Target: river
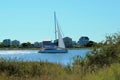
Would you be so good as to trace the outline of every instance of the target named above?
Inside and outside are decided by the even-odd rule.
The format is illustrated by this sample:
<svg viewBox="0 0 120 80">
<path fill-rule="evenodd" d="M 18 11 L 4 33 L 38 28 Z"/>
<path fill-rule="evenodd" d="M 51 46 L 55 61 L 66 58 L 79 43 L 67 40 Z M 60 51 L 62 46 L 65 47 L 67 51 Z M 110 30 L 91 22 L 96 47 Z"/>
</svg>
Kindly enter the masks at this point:
<svg viewBox="0 0 120 80">
<path fill-rule="evenodd" d="M 68 50 L 68 53 L 57 53 L 59 54 L 55 53 L 57 54 L 47 53 L 38 53 L 38 50 L 0 50 L 0 57 L 10 60 L 15 60 L 13 59 L 20 61 L 45 61 L 55 63 L 59 63 L 63 65 L 71 64 L 73 61 L 73 57 L 77 56 L 78 55 L 82 57 L 85 57 L 86 55 L 90 50 L 91 49 L 76 49 L 78 50 L 75 49 L 73 50 Z"/>
</svg>

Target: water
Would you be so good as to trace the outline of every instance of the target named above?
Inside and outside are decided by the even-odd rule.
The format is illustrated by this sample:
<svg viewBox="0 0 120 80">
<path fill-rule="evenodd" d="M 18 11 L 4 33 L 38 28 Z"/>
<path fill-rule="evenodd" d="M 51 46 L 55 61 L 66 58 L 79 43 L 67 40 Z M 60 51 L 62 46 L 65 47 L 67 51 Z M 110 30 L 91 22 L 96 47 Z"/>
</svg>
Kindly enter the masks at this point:
<svg viewBox="0 0 120 80">
<path fill-rule="evenodd" d="M 88 53 L 87 52 L 91 51 L 88 49 L 81 49 L 79 50 L 69 50 L 68 53 L 63 53 L 59 54 L 61 53 L 56 54 L 46 53 L 38 53 L 38 50 L 0 50 L 0 57 L 4 58 L 10 60 L 8 59 L 12 60 L 13 59 L 25 61 L 46 61 L 54 63 L 59 63 L 63 65 L 71 64 L 73 61 L 73 57 L 78 56 L 76 55 L 80 55 L 82 57 L 86 57 L 84 56 Z"/>
</svg>

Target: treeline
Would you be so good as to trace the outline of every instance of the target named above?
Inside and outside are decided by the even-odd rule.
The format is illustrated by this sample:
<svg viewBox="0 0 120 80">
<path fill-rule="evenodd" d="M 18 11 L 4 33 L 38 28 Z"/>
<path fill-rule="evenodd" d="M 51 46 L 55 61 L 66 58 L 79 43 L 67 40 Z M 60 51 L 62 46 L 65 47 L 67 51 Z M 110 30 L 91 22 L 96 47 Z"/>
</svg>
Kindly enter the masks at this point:
<svg viewBox="0 0 120 80">
<path fill-rule="evenodd" d="M 38 47 L 33 44 L 29 42 L 24 43 L 26 42 L 19 44 L 21 45 L 7 45 L 2 42 L 0 44 L 0 48 L 41 48 L 39 47 Z"/>
<path fill-rule="evenodd" d="M 19 45 L 5 45 L 2 41 L 0 44 L 0 48 L 41 48 L 43 46 L 39 44 L 38 45 L 40 46 L 37 46 L 29 42 L 23 43 L 22 43 Z M 90 47 L 94 47 L 100 44 L 101 43 L 92 42 L 94 41 L 89 41 L 87 44 L 80 46 L 76 44 L 74 45 L 75 44 L 70 45 L 72 44 L 69 45 L 69 43 L 65 43 L 66 48 L 83 48 Z"/>
<path fill-rule="evenodd" d="M 30 42 L 26 42 L 25 44 L 25 42 L 18 45 L 14 44 L 9 45 L 11 44 L 7 45 L 9 44 L 6 45 L 5 43 L 1 42 L 0 42 L 0 48 L 41 48 L 42 47 L 42 43 L 41 45 L 40 43 L 36 45 Z M 97 43 L 93 41 L 90 41 L 84 45 L 81 46 L 79 45 L 66 42 L 65 43 L 66 48 L 83 48 L 90 47 L 94 47 L 100 44 L 101 43 Z"/>
</svg>

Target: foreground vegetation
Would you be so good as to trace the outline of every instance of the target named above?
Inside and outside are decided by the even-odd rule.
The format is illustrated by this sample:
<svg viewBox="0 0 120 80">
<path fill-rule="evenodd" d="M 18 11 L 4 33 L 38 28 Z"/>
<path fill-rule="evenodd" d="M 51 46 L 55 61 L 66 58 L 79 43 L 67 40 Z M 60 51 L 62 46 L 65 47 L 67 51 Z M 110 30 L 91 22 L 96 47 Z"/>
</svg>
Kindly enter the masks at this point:
<svg viewBox="0 0 120 80">
<path fill-rule="evenodd" d="M 118 63 L 111 64 L 108 68 L 108 66 L 103 66 L 102 68 L 94 67 L 94 69 L 89 67 L 88 69 L 85 69 L 85 67 L 79 65 L 75 65 L 72 67 L 69 66 L 65 67 L 60 66 L 62 65 L 57 64 L 38 62 L 16 62 L 12 61 L 12 62 L 7 61 L 3 61 L 3 63 L 1 60 L 0 66 L 1 64 L 0 69 L 0 80 L 120 80 L 120 64 Z"/>
<path fill-rule="evenodd" d="M 0 80 L 120 80 L 120 33 L 118 33 L 108 36 L 106 36 L 106 40 L 100 45 L 95 46 L 93 51 L 87 54 L 85 58 L 83 58 L 79 56 L 73 57 L 74 61 L 72 65 L 63 66 L 59 64 L 55 64 L 46 62 L 18 62 L 14 60 L 9 60 L 1 59 L 0 62 Z"/>
</svg>

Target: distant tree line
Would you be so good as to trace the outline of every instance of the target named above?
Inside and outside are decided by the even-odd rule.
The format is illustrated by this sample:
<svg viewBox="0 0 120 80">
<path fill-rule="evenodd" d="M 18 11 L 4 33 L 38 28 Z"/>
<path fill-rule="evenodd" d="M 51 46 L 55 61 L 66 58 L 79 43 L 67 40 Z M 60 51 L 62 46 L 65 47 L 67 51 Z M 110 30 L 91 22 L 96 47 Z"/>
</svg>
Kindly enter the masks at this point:
<svg viewBox="0 0 120 80">
<path fill-rule="evenodd" d="M 1 42 L 0 44 L 0 48 L 37 48 L 33 45 L 35 44 L 29 43 L 31 42 L 22 43 L 19 45 L 10 44 L 12 45 L 6 45 L 5 43 Z"/>
<path fill-rule="evenodd" d="M 7 39 L 3 40 L 3 42 L 0 42 L 0 48 L 41 48 L 42 46 L 42 42 L 37 42 L 33 43 L 29 42 L 25 42 L 20 44 L 21 43 L 17 40 L 15 40 L 11 41 L 10 39 Z M 64 39 L 63 37 L 64 44 L 65 42 L 65 47 L 68 48 L 79 48 L 83 47 L 81 48 L 86 47 L 91 47 L 98 46 L 99 43 L 97 43 L 93 41 L 89 40 L 89 38 L 87 37 L 81 37 L 78 42 L 71 40 L 73 39 L 69 37 L 65 37 Z M 58 44 L 58 40 L 55 40 L 54 43 Z"/>
</svg>

